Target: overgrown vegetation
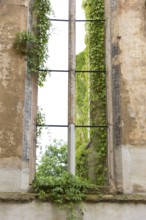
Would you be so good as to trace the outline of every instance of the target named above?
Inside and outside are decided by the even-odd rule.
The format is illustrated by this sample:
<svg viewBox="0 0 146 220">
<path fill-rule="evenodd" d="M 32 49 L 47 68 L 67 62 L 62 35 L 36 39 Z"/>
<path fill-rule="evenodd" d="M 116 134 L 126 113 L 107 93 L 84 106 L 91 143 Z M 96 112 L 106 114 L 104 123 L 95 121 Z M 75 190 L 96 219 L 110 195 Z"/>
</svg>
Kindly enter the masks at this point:
<svg viewBox="0 0 146 220">
<path fill-rule="evenodd" d="M 35 180 L 33 184 L 33 187 L 35 194 L 36 192 L 40 200 L 48 200 L 58 205 L 62 208 L 66 210 L 67 215 L 66 220 L 74 220 L 81 219 L 77 216 L 83 214 L 82 208 L 80 203 L 85 199 L 86 195 L 87 194 L 85 194 L 90 185 L 88 182 L 76 176 L 74 176 L 67 171 L 67 148 L 66 144 L 61 141 L 54 141 L 53 145 L 48 146 L 46 151 L 44 155 L 43 155 L 41 159 L 40 164 L 37 169 Z M 76 206 L 78 203 L 78 212 L 76 208 Z"/>
<path fill-rule="evenodd" d="M 62 208 L 66 210 L 66 220 L 80 220 L 80 218 L 83 214 L 83 210 L 81 204 L 81 203 L 86 196 L 86 192 L 91 186 L 87 181 L 80 178 L 76 176 L 71 175 L 67 170 L 67 145 L 62 141 L 53 140 L 55 141 L 47 147 L 45 152 L 42 156 L 40 161 L 38 163 L 36 175 L 33 184 L 33 191 L 37 194 L 39 199 L 44 200 L 48 200 L 58 205 Z M 42 111 L 42 109 L 38 108 L 37 120 L 37 124 L 41 125 L 45 125 L 45 116 Z M 37 136 L 38 134 L 38 141 L 41 137 L 42 133 L 42 127 L 38 127 Z M 41 148 L 40 142 L 36 145 Z"/>
<path fill-rule="evenodd" d="M 77 176 L 73 176 L 67 172 L 67 150 L 65 144 L 56 142 L 49 146 L 43 156 L 37 169 L 36 176 L 33 186 L 34 191 L 38 194 L 39 198 L 45 200 L 50 199 L 57 204 L 67 207 L 67 220 L 73 220 L 77 219 L 77 215 L 74 212 L 74 204 L 79 203 L 84 199 L 87 191 L 91 186 L 87 180 L 89 180 L 97 185 L 104 185 L 106 181 L 106 129 L 102 127 L 90 129 L 86 128 L 77 130 L 77 138 L 76 143 L 77 147 L 76 152 L 77 163 L 76 164 Z M 94 72 L 79 74 L 77 76 L 76 114 L 76 124 L 85 125 L 106 125 L 106 95 L 105 76 L 104 31 L 104 23 L 102 22 L 95 21 L 86 23 L 86 35 L 85 39 L 86 47 L 84 51 L 77 55 L 76 60 L 77 60 L 76 67 L 77 70 L 92 70 Z M 52 11 L 49 0 L 34 0 L 33 12 L 37 20 L 36 25 L 33 32 L 23 32 L 17 33 L 14 47 L 19 54 L 26 57 L 29 73 L 34 73 L 38 74 L 39 69 L 45 69 L 45 65 L 47 58 L 48 50 L 49 30 L 51 25 L 48 18 Z M 104 20 L 104 0 L 83 0 L 83 6 L 87 20 Z M 42 86 L 46 78 L 46 71 L 41 71 L 38 78 L 40 87 Z M 38 113 L 38 124 L 44 124 L 44 117 L 39 110 Z M 38 136 L 41 135 L 42 129 L 41 126 L 38 130 Z M 100 70 L 98 73 L 94 71 Z"/>
<path fill-rule="evenodd" d="M 86 22 L 86 33 L 85 42 L 86 46 L 85 50 L 81 53 L 77 55 L 76 60 L 77 70 L 92 70 L 94 71 L 99 70 L 99 72 L 81 73 L 77 75 L 77 91 L 76 106 L 77 104 L 76 113 L 76 123 L 84 125 L 85 124 L 89 124 L 92 126 L 101 125 L 106 125 L 106 85 L 105 70 L 104 35 L 104 22 L 99 20 L 104 20 L 104 0 L 83 0 L 83 6 L 85 13 L 86 19 L 95 21 L 91 22 Z M 107 128 L 102 127 L 98 128 L 94 128 L 88 129 L 83 128 L 77 131 L 77 143 L 76 141 L 77 149 L 77 171 L 78 175 L 82 176 L 89 179 L 94 183 L 98 185 L 104 185 L 106 181 L 106 129 Z M 84 168 L 87 167 L 87 170 Z"/>
<path fill-rule="evenodd" d="M 37 169 L 37 173 L 36 174 L 37 178 L 53 176 L 51 177 L 60 177 L 66 170 L 67 172 L 67 146 L 64 142 L 64 141 L 59 140 L 61 141 L 54 140 L 47 148 L 45 152 L 42 156 L 40 163 L 40 164 Z"/>
<path fill-rule="evenodd" d="M 28 68 L 28 73 L 35 74 L 33 73 L 38 74 L 39 70 L 41 69 L 45 69 L 45 65 L 48 55 L 48 43 L 50 32 L 49 32 L 51 25 L 50 20 L 48 19 L 50 15 L 52 12 L 51 5 L 49 0 L 34 0 L 33 7 L 33 13 L 35 17 L 36 15 L 36 26 L 33 27 L 33 31 L 31 32 L 27 31 L 17 33 L 16 38 L 14 44 L 14 48 L 16 49 L 17 53 L 21 55 L 26 57 Z M 43 86 L 43 84 L 46 78 L 47 72 L 45 71 L 41 71 L 38 76 L 38 82 L 39 86 Z"/>
<path fill-rule="evenodd" d="M 82 125 L 86 125 L 90 124 L 89 119 L 89 74 L 87 73 L 80 73 L 76 75 L 76 124 Z M 76 130 L 76 171 L 77 175 L 85 179 L 88 179 L 88 151 L 87 146 L 90 140 L 89 133 L 89 129 L 87 128 L 81 128 Z M 88 69 L 86 61 L 86 54 L 85 49 L 83 52 L 79 53 L 76 57 L 76 69 L 79 70 L 86 70 Z"/>
<path fill-rule="evenodd" d="M 47 200 L 51 201 L 56 204 L 61 208 L 65 209 L 67 214 L 66 220 L 79 220 L 78 215 L 83 215 L 83 211 L 82 209 L 81 202 L 85 199 L 86 195 L 86 192 L 89 187 L 89 184 L 80 178 L 76 176 L 74 176 L 65 170 L 61 175 L 57 176 L 49 175 L 51 176 L 45 176 L 41 175 L 41 176 L 36 175 L 36 178 L 33 187 L 38 195 L 40 199 L 45 201 Z M 77 206 L 80 213 L 76 212 L 76 211 Z"/>
<path fill-rule="evenodd" d="M 38 139 L 40 136 L 41 138 L 42 132 L 43 127 L 41 126 L 45 125 L 46 117 L 44 113 L 43 114 L 43 109 L 38 106 L 37 111 L 37 125 L 41 125 L 37 127 L 37 135 Z"/>
<path fill-rule="evenodd" d="M 66 206 L 72 205 L 72 204 L 81 202 L 84 198 L 85 200 L 85 194 L 89 185 L 89 184 L 80 178 L 69 173 L 64 171 L 61 175 L 55 177 L 51 175 L 52 176 L 38 176 L 37 174 L 36 179 L 34 184 L 35 192 L 39 193 L 38 194 L 40 199 L 44 199 L 42 200 L 48 199 L 57 204 L 62 205 L 68 205 Z"/>
</svg>

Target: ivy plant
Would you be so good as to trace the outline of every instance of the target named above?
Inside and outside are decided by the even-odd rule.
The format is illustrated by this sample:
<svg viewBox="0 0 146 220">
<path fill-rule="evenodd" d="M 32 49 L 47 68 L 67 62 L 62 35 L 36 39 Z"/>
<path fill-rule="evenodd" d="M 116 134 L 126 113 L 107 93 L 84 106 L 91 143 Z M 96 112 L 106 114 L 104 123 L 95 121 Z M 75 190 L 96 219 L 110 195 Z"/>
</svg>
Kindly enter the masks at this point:
<svg viewBox="0 0 146 220">
<path fill-rule="evenodd" d="M 52 145 L 48 146 L 46 151 L 42 157 L 40 162 L 37 168 L 36 176 L 33 185 L 33 191 L 37 194 L 39 199 L 44 200 L 50 201 L 58 205 L 66 211 L 66 220 L 80 220 L 79 216 L 82 216 L 83 212 L 82 208 L 81 203 L 85 198 L 87 189 L 91 187 L 89 183 L 78 176 L 74 176 L 67 171 L 67 146 L 61 141 L 55 141 Z"/>
<path fill-rule="evenodd" d="M 38 74 L 38 82 L 39 86 L 43 86 L 43 84 L 46 79 L 47 71 L 43 70 L 45 69 L 45 64 L 47 60 L 48 56 L 48 44 L 50 32 L 49 32 L 51 25 L 51 21 L 50 23 L 49 17 L 52 12 L 51 5 L 49 0 L 34 0 L 33 5 L 33 13 L 36 18 L 36 26 L 33 27 L 34 32 L 23 31 L 25 32 L 20 32 L 16 34 L 16 38 L 14 44 L 14 48 L 16 49 L 17 53 L 21 55 L 26 57 L 27 62 L 28 66 L 28 72 L 32 74 L 34 74 L 32 73 Z"/>
<path fill-rule="evenodd" d="M 79 124 L 84 124 L 84 123 L 92 125 L 106 125 L 106 86 L 105 63 L 104 34 L 104 0 L 83 0 L 83 7 L 85 14 L 86 19 L 95 21 L 91 22 L 86 22 L 85 27 L 86 31 L 85 42 L 86 46 L 85 50 L 81 53 L 77 55 L 76 63 L 77 69 L 84 70 L 94 70 L 92 71 L 100 70 L 100 72 L 80 73 L 77 77 L 77 81 L 76 110 L 76 123 Z M 106 127 L 98 127 L 100 128 L 83 129 L 80 131 L 77 130 L 77 139 L 76 143 L 77 147 L 77 171 L 80 175 L 85 177 L 89 179 L 94 183 L 98 185 L 102 185 L 106 183 Z M 84 166 L 88 167 L 85 173 Z"/>
</svg>

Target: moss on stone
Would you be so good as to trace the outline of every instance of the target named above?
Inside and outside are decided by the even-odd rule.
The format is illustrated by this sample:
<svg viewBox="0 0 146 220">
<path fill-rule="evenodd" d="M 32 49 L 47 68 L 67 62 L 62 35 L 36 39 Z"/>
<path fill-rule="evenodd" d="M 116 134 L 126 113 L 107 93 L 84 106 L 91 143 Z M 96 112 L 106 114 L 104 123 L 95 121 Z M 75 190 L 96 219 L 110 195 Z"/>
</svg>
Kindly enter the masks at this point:
<svg viewBox="0 0 146 220">
<path fill-rule="evenodd" d="M 99 194 L 87 194 L 85 201 L 85 202 L 92 203 L 99 203 L 103 202 L 114 203 L 137 203 L 146 204 L 146 195 L 136 194 L 101 194 L 97 193 Z M 37 197 L 37 195 L 32 193 L 28 193 L 12 192 L 0 192 L 0 202 L 10 202 L 17 203 L 15 202 L 22 203 L 26 203 L 30 202 L 34 200 L 38 200 Z M 46 201 L 50 202 L 49 199 Z M 43 200 L 42 202 L 44 202 Z"/>
<path fill-rule="evenodd" d="M 3 202 L 21 202 L 19 203 L 29 202 L 35 199 L 35 195 L 31 193 L 27 193 L 13 192 L 0 192 L 0 201 Z"/>
<path fill-rule="evenodd" d="M 134 194 L 107 194 L 101 195 L 103 194 L 94 195 L 96 194 L 92 195 L 94 194 L 90 195 L 91 194 L 87 195 L 86 200 L 84 201 L 89 202 L 96 202 L 94 203 L 101 202 L 118 203 L 146 203 L 146 195 Z"/>
</svg>

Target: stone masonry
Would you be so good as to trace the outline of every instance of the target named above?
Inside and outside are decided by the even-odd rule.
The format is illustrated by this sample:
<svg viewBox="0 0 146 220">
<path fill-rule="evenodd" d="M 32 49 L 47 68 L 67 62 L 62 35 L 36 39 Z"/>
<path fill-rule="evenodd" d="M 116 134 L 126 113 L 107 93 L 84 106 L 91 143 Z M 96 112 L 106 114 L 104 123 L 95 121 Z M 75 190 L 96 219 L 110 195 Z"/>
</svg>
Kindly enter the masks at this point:
<svg viewBox="0 0 146 220">
<path fill-rule="evenodd" d="M 109 105 L 108 107 L 109 135 L 110 133 L 109 142 L 109 149 L 110 171 L 109 175 L 116 191 L 127 193 L 146 193 L 146 125 L 145 127 L 146 119 L 146 61 L 146 0 L 111 0 L 110 3 L 106 3 L 108 9 L 107 16 L 107 21 L 108 25 L 107 30 L 107 72 L 108 78 L 107 82 L 108 100 Z"/>
<path fill-rule="evenodd" d="M 35 151 L 35 129 L 36 109 L 37 87 L 36 76 L 27 75 L 27 64 L 24 57 L 17 55 L 13 45 L 15 38 L 17 32 L 26 31 L 31 27 L 31 16 L 29 15 L 30 3 L 28 0 L 0 0 L 0 71 L 0 191 L 7 191 L 11 192 L 16 191 L 27 191 L 34 175 Z"/>
<path fill-rule="evenodd" d="M 146 80 L 145 74 L 146 70 L 146 0 L 113 0 L 105 1 L 106 33 L 107 90 L 108 122 L 109 126 L 108 133 L 108 157 L 109 179 L 111 188 L 115 191 L 127 193 L 146 193 L 146 174 L 145 170 L 146 164 L 146 115 L 145 111 L 146 107 L 146 88 L 145 84 Z M 0 0 L 0 97 L 0 186 L 1 191 L 27 191 L 34 177 L 35 165 L 35 142 L 37 90 L 37 81 L 36 76 L 27 75 L 27 64 L 25 58 L 17 55 L 13 47 L 14 40 L 17 32 L 30 30 L 32 26 L 31 5 L 31 0 Z"/>
<path fill-rule="evenodd" d="M 107 194 L 87 195 L 86 200 L 82 203 L 84 212 L 80 219 L 85 220 L 146 220 L 146 125 L 146 36 L 146 0 L 105 0 L 106 38 L 106 57 L 107 85 L 108 151 L 108 165 L 110 190 Z M 25 58 L 17 54 L 13 47 L 14 40 L 17 32 L 31 30 L 33 21 L 31 5 L 31 0 L 0 0 L 0 219 L 5 220 L 62 220 L 66 219 L 66 211 L 59 208 L 48 201 L 43 202 L 36 199 L 36 195 L 27 192 L 34 177 L 35 167 L 35 143 L 37 91 L 37 76 L 27 74 L 27 64 Z"/>
</svg>

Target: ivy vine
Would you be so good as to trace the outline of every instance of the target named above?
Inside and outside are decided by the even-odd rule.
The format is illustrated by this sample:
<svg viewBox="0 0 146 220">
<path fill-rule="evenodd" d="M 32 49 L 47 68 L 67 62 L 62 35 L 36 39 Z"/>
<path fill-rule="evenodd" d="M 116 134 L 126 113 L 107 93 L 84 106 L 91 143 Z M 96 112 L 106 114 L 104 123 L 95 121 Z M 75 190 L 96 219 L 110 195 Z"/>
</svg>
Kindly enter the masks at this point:
<svg viewBox="0 0 146 220">
<path fill-rule="evenodd" d="M 76 120 L 79 124 L 83 123 L 87 123 L 91 125 L 106 125 L 106 78 L 104 70 L 105 70 L 105 61 L 104 38 L 104 22 L 93 21 L 95 22 L 87 22 L 85 27 L 86 31 L 85 42 L 86 46 L 85 50 L 81 54 L 77 55 L 77 68 L 85 70 L 99 70 L 104 71 L 99 73 L 95 72 L 88 73 L 77 76 L 77 110 L 77 116 Z M 77 170 L 79 170 L 79 174 L 85 176 L 89 179 L 94 183 L 98 185 L 102 185 L 106 183 L 106 128 L 100 128 L 86 129 L 87 130 L 77 131 L 77 158 L 79 158 L 77 161 Z M 86 19 L 100 20 L 104 20 L 104 0 L 83 0 L 83 7 L 85 14 Z M 84 166 L 88 167 L 87 171 L 85 172 Z"/>
<path fill-rule="evenodd" d="M 67 220 L 73 220 L 77 218 L 74 212 L 74 204 L 79 203 L 84 200 L 86 191 L 90 187 L 88 183 L 77 176 L 73 176 L 66 171 L 61 169 L 61 175 L 56 174 L 51 170 L 52 174 L 46 175 L 50 170 L 49 166 L 45 166 L 46 172 L 42 172 L 38 170 L 33 186 L 34 191 L 38 194 L 40 199 L 50 199 L 57 204 L 68 207 L 68 211 Z M 26 57 L 29 73 L 38 73 L 39 69 L 44 69 L 48 54 L 48 49 L 49 31 L 51 24 L 48 18 L 52 11 L 49 0 L 34 0 L 33 7 L 33 12 L 37 19 L 36 25 L 34 33 L 30 32 L 23 32 L 17 33 L 14 47 L 19 54 Z M 94 184 L 101 185 L 105 184 L 106 178 L 106 131 L 103 127 L 90 130 L 86 129 L 77 132 L 77 175 L 86 179 L 90 179 Z M 101 73 L 96 73 L 77 75 L 77 97 L 76 101 L 77 107 L 77 123 L 82 124 L 87 124 L 90 122 L 91 125 L 106 125 L 106 94 L 105 75 L 104 71 Z M 104 27 L 103 23 L 95 22 L 88 22 L 86 25 L 86 38 L 85 36 L 86 49 L 77 56 L 77 70 L 105 70 L 104 38 Z M 86 19 L 104 19 L 104 0 L 83 0 L 83 6 L 85 13 Z M 46 78 L 47 71 L 41 71 L 38 80 L 40 86 L 42 86 Z M 63 148 L 59 153 L 58 148 L 51 148 L 56 150 L 55 160 L 61 154 L 65 152 Z M 64 163 L 61 161 L 59 168 Z"/>
<path fill-rule="evenodd" d="M 16 34 L 16 38 L 14 44 L 14 48 L 16 49 L 17 53 L 21 55 L 26 57 L 28 68 L 28 72 L 32 74 L 34 74 L 32 73 L 38 74 L 39 71 L 38 79 L 38 82 L 39 86 L 43 86 L 44 82 L 46 79 L 47 71 L 43 71 L 39 72 L 40 69 L 45 69 L 45 65 L 48 57 L 48 44 L 50 32 L 49 32 L 51 25 L 51 21 L 50 23 L 49 17 L 52 12 L 51 5 L 49 0 L 34 0 L 33 5 L 33 13 L 36 18 L 36 26 L 33 27 L 33 32 L 23 31 L 25 32 L 20 32 Z"/>
<path fill-rule="evenodd" d="M 86 193 L 88 189 L 94 187 L 85 180 L 77 176 L 74 176 L 67 171 L 67 145 L 62 141 L 53 140 L 53 142 L 48 146 L 46 146 L 46 150 L 41 157 L 40 161 L 38 162 L 36 174 L 32 186 L 32 190 L 41 201 L 51 201 L 57 205 L 66 212 L 66 220 L 81 220 L 84 212 L 83 211 L 82 202 L 86 197 Z M 37 123 L 43 125 L 45 122 L 45 116 L 42 112 L 42 109 L 38 108 L 37 119 Z M 42 131 L 42 127 L 39 127 L 37 133 L 38 138 L 41 137 Z M 42 147 L 38 141 L 38 147 Z"/>
<path fill-rule="evenodd" d="M 50 201 L 56 204 L 60 207 L 66 211 L 66 220 L 79 220 L 83 214 L 83 210 L 81 204 L 81 202 L 85 199 L 87 190 L 91 185 L 86 181 L 76 176 L 74 176 L 67 171 L 67 146 L 61 142 L 55 142 L 48 147 L 40 162 L 39 166 L 38 166 L 35 179 L 33 183 L 33 189 L 35 193 L 37 193 L 39 199 L 45 201 Z"/>
</svg>

